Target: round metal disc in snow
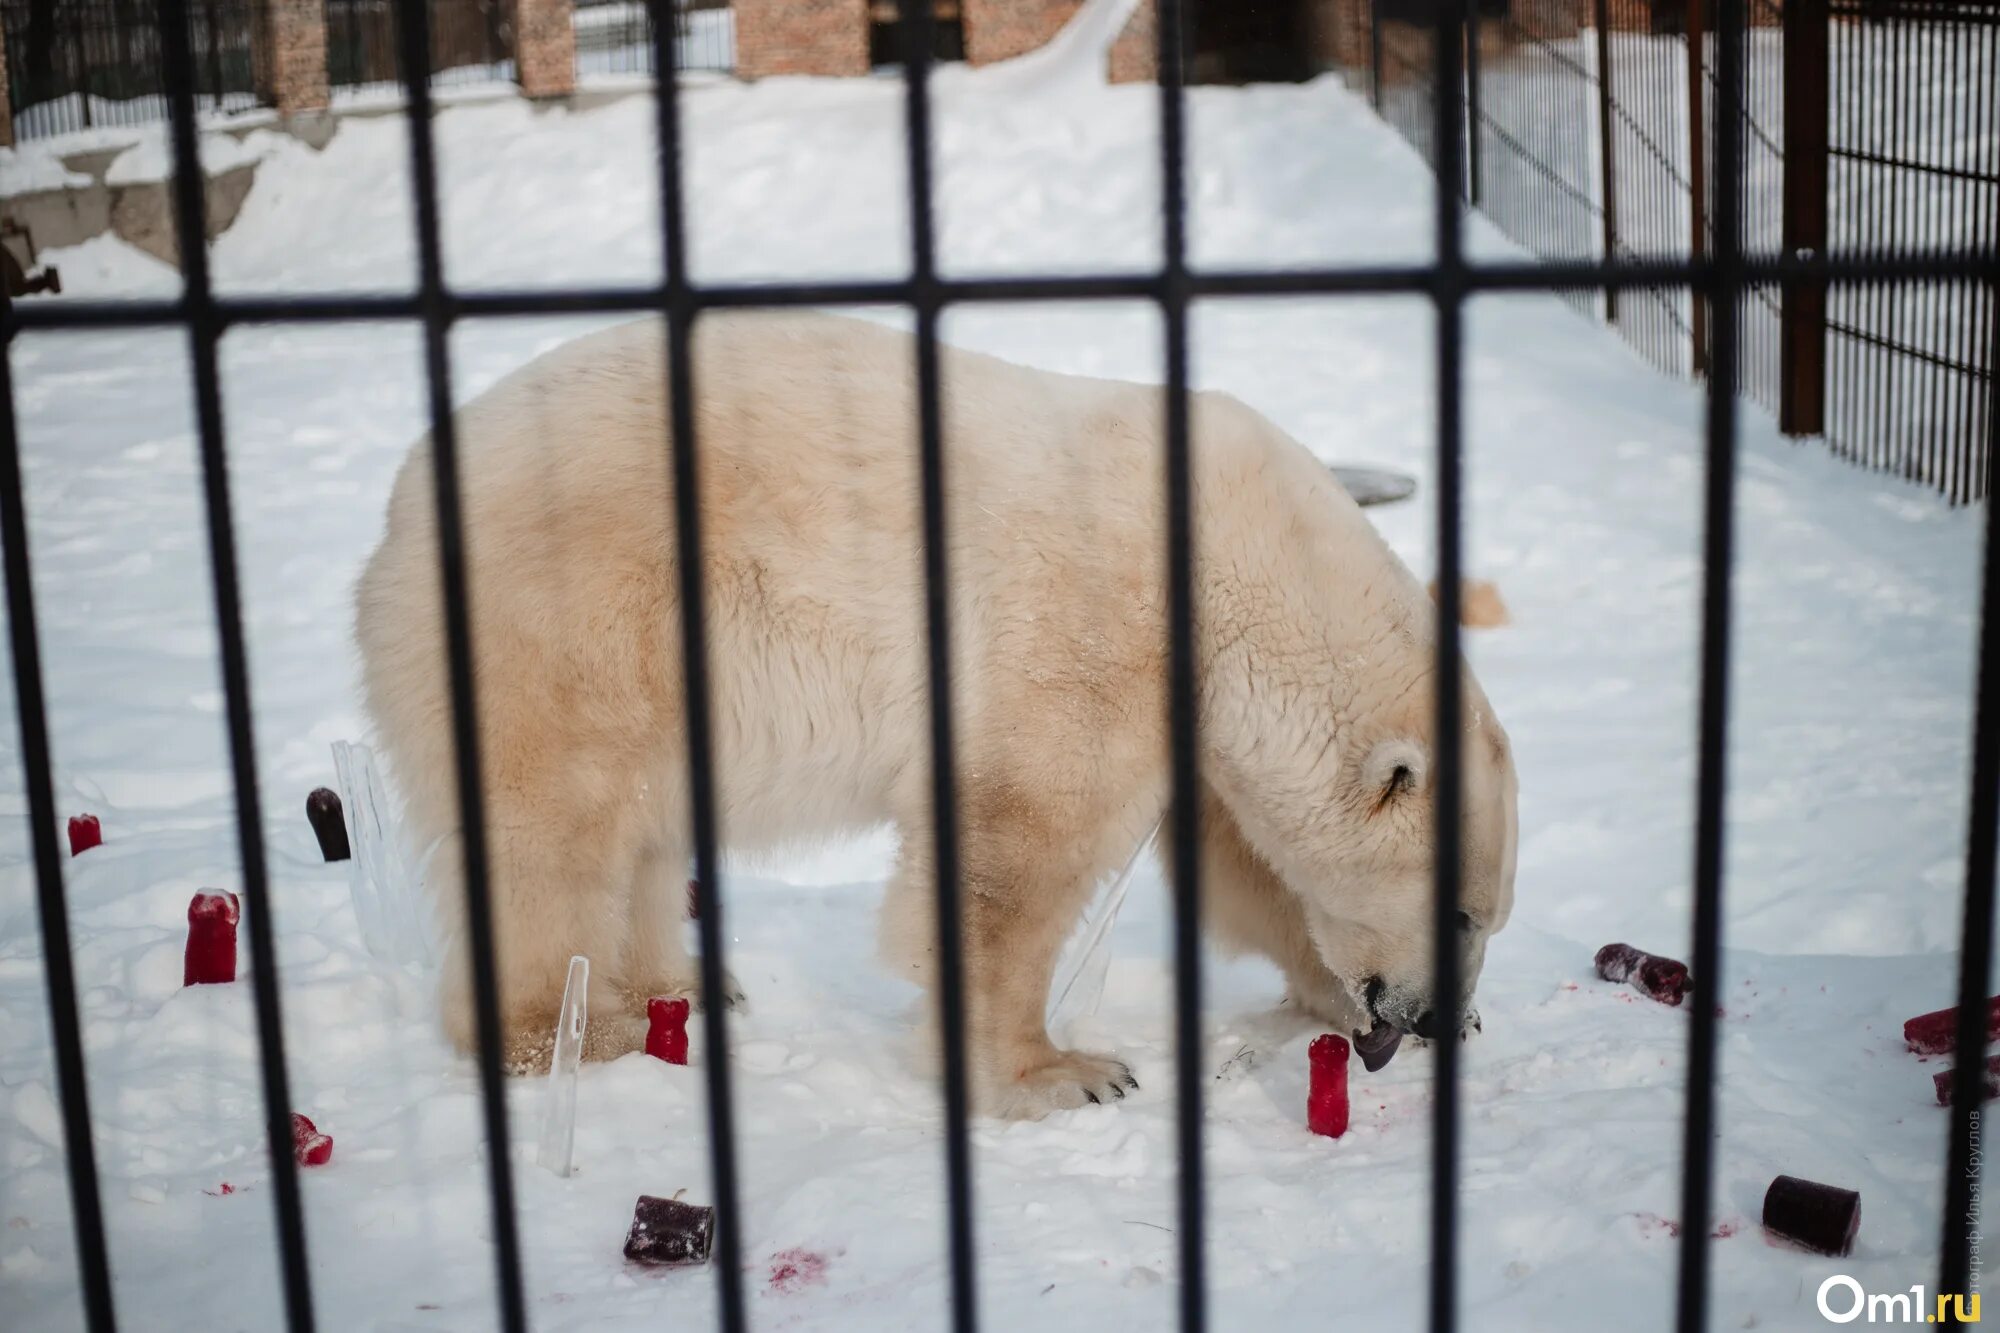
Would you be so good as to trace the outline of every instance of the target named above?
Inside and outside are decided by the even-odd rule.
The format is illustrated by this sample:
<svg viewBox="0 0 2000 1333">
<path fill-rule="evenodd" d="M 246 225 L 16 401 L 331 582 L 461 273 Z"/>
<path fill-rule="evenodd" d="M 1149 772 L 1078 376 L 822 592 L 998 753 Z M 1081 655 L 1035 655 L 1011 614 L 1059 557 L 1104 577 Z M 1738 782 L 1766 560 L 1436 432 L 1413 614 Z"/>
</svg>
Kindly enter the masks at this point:
<svg viewBox="0 0 2000 1333">
<path fill-rule="evenodd" d="M 1416 480 L 1409 475 L 1380 469 L 1334 465 L 1330 467 L 1337 479 L 1359 505 L 1366 506 L 1383 504 L 1406 499 L 1416 490 Z"/>
</svg>

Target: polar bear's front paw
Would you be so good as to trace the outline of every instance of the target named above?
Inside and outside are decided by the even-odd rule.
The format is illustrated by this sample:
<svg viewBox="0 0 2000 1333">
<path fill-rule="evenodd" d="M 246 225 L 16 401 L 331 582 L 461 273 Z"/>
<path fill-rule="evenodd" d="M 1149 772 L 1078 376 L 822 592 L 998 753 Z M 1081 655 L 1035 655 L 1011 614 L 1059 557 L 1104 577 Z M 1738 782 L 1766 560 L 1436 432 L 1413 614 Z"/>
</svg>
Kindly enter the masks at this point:
<svg viewBox="0 0 2000 1333">
<path fill-rule="evenodd" d="M 1037 1119 L 1052 1111 L 1117 1101 L 1140 1086 L 1126 1064 L 1109 1056 L 1073 1051 L 1058 1051 L 1050 1058 L 993 1087 L 986 1096 L 987 1108 L 990 1114 L 1009 1119 Z"/>
</svg>

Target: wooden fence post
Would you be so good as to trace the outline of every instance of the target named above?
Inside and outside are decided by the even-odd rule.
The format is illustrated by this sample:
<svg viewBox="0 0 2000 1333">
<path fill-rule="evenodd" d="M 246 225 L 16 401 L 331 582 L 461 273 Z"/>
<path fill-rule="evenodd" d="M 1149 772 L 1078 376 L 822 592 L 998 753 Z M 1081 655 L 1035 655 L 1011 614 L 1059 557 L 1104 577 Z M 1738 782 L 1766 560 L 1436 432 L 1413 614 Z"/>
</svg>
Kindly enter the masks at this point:
<svg viewBox="0 0 2000 1333">
<path fill-rule="evenodd" d="M 1697 262 L 1706 255 L 1705 226 L 1707 218 L 1704 50 L 1707 0 L 1687 0 L 1686 44 L 1687 50 L 1687 107 L 1689 138 L 1690 219 L 1690 258 Z M 1708 370 L 1708 308 L 1706 292 L 1699 283 L 1691 287 L 1692 373 L 1704 377 Z"/>
<path fill-rule="evenodd" d="M 1598 71 L 1598 101 L 1602 198 L 1602 239 L 1604 259 L 1609 262 L 1615 259 L 1617 246 L 1617 197 L 1615 169 L 1612 70 L 1609 35 L 1610 25 L 1609 0 L 1595 0 L 1596 51 Z M 1605 293 L 1605 317 L 1608 323 L 1617 323 L 1619 291 L 1614 287 L 1607 287 Z"/>
<path fill-rule="evenodd" d="M 1784 254 L 1801 257 L 1823 254 L 1828 242 L 1829 74 L 1830 50 L 1827 0 L 1787 0 L 1783 12 L 1783 174 L 1781 231 Z M 1799 279 L 1782 284 L 1780 311 L 1780 429 L 1789 436 L 1816 435 L 1824 432 L 1827 285 L 1824 280 Z"/>
</svg>

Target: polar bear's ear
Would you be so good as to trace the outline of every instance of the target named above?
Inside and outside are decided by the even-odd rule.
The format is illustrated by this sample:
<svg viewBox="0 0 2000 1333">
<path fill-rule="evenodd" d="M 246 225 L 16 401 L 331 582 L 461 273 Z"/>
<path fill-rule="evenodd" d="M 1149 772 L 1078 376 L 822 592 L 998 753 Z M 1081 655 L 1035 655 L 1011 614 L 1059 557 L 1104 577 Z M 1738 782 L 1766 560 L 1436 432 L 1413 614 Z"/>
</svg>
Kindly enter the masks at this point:
<svg viewBox="0 0 2000 1333">
<path fill-rule="evenodd" d="M 1362 772 L 1363 789 L 1375 793 L 1378 807 L 1404 793 L 1422 787 L 1427 775 L 1427 757 L 1422 747 L 1412 740 L 1397 738 L 1376 743 L 1364 762 Z"/>
</svg>

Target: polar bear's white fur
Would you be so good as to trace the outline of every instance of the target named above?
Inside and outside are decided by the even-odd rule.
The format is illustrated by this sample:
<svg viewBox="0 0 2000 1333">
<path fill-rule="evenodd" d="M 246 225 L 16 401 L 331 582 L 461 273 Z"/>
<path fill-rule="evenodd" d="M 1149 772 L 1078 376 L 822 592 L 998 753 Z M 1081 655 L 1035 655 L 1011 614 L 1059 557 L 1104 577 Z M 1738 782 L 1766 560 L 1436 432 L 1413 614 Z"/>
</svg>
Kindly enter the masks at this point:
<svg viewBox="0 0 2000 1333">
<path fill-rule="evenodd" d="M 528 364 L 457 413 L 501 1004 L 510 1062 L 543 1062 L 571 954 L 592 959 L 588 1052 L 601 1059 L 637 1046 L 644 996 L 696 991 L 698 974 L 681 943 L 689 820 L 662 325 L 645 319 L 582 338 Z M 966 980 L 975 1092 L 984 1110 L 1016 1117 L 1123 1095 L 1131 1077 L 1113 1058 L 1057 1049 L 1042 1025 L 1053 960 L 1089 891 L 1161 814 L 1168 789 L 1162 395 L 1158 388 L 1055 375 L 948 348 L 942 352 Z M 1239 401 L 1205 392 L 1192 403 L 1206 923 L 1223 944 L 1276 960 L 1296 1002 L 1345 1026 L 1445 1027 L 1430 1017 L 1432 617 L 1425 591 L 1311 454 Z M 887 962 L 925 981 L 933 940 L 926 647 L 912 340 L 886 327 L 830 315 L 706 315 L 693 339 L 719 827 L 726 847 L 751 850 L 892 821 L 903 840 L 880 931 Z M 420 442 L 395 481 L 385 536 L 357 590 L 366 697 L 419 839 L 444 839 L 430 878 L 449 923 L 463 911 L 430 450 Z M 1465 690 L 1464 974 L 1467 994 L 1512 901 L 1516 785 L 1505 735 L 1469 674 Z M 446 1030 L 464 1047 L 473 1040 L 463 929 L 454 929 L 444 989 Z"/>
</svg>

